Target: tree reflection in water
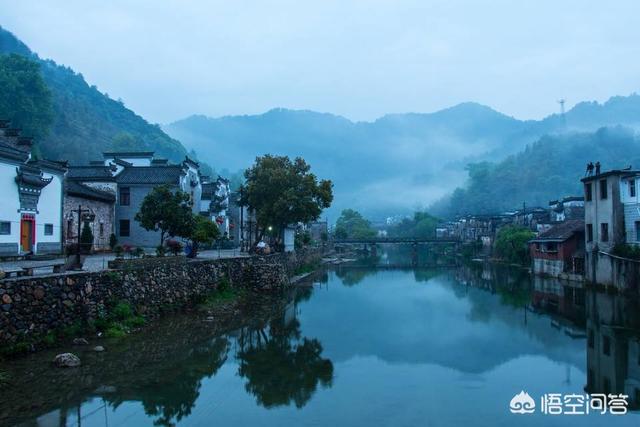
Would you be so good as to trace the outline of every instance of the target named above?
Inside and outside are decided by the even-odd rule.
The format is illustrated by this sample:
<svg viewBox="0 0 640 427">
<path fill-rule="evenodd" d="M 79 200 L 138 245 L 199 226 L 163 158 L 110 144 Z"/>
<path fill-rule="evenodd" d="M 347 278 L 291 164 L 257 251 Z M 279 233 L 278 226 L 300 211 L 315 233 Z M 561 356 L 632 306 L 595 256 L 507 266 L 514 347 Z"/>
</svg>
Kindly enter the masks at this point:
<svg viewBox="0 0 640 427">
<path fill-rule="evenodd" d="M 141 402 L 147 415 L 158 418 L 154 421 L 154 425 L 171 425 L 189 415 L 198 397 L 202 379 L 212 377 L 226 361 L 230 343 L 226 337 L 219 337 L 213 339 L 209 342 L 196 346 L 188 350 L 189 354 L 186 359 L 158 371 L 149 372 L 143 369 L 145 381 L 133 381 L 129 387 L 119 387 L 116 395 L 106 395 L 105 400 L 109 401 L 115 409 L 122 403 L 129 400 L 137 400 Z"/>
<path fill-rule="evenodd" d="M 325 388 L 331 387 L 333 379 L 333 363 L 328 359 L 321 358 L 322 347 L 318 339 L 300 338 L 300 324 L 296 318 L 286 314 L 270 321 L 267 328 L 258 328 L 250 330 L 243 330 L 239 339 L 240 349 L 237 357 L 240 362 L 239 375 L 247 379 L 245 389 L 256 397 L 257 403 L 267 408 L 295 404 L 297 408 L 302 408 L 311 398 L 319 383 Z"/>
</svg>

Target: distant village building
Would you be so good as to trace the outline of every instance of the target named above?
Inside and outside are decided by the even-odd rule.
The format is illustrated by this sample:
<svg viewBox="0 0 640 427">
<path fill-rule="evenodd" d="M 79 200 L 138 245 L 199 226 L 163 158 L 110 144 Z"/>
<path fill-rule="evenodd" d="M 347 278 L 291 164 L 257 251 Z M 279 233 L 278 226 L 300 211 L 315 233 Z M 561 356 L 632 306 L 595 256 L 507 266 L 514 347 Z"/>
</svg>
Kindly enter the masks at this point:
<svg viewBox="0 0 640 427">
<path fill-rule="evenodd" d="M 532 270 L 534 274 L 544 275 L 571 280 L 581 280 L 584 273 L 585 252 L 584 245 L 584 220 L 568 220 L 552 227 L 548 230 L 540 234 L 529 242 L 530 253 L 532 260 Z"/>
<path fill-rule="evenodd" d="M 235 227 L 229 211 L 231 193 L 228 179 L 218 176 L 215 181 L 204 180 L 202 186 L 201 214 L 209 218 L 217 224 L 220 230 L 221 234 L 231 240 L 235 240 L 231 229 Z"/>
<path fill-rule="evenodd" d="M 31 159 L 32 138 L 22 137 L 19 130 L 11 128 L 9 121 L 0 120 L 0 181 L 4 191 L 0 208 L 0 256 L 10 256 L 31 253 L 37 254 L 58 253 L 62 252 L 62 220 L 63 184 L 66 167 L 65 163 Z"/>
<path fill-rule="evenodd" d="M 580 219 L 584 219 L 584 197 L 580 196 L 569 196 L 571 197 L 566 197 L 560 200 L 556 200 L 549 202 L 549 206 L 550 222 L 562 222 L 566 220 Z"/>
<path fill-rule="evenodd" d="M 115 195 L 114 224 L 113 228 L 119 244 L 140 247 L 156 247 L 159 243 L 159 232 L 144 230 L 135 219 L 145 197 L 157 186 L 166 185 L 173 189 L 182 191 L 190 195 L 193 206 L 193 212 L 197 214 L 201 212 L 202 185 L 200 177 L 199 164 L 187 157 L 181 164 L 171 164 L 165 159 L 154 158 L 154 152 L 105 152 L 102 161 L 94 161 L 88 166 L 70 167 L 68 175 L 69 181 L 106 193 Z M 70 203 L 64 214 L 65 218 L 74 218 Z M 98 229 L 98 234 L 94 233 L 94 237 L 99 234 L 99 224 L 94 223 L 91 228 Z"/>
</svg>

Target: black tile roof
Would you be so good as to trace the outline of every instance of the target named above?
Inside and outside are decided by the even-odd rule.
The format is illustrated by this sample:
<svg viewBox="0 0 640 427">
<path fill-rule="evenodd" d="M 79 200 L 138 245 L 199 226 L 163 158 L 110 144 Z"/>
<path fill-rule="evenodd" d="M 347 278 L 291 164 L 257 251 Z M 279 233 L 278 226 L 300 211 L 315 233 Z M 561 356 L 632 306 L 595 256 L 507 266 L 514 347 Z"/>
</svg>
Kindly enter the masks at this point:
<svg viewBox="0 0 640 427">
<path fill-rule="evenodd" d="M 177 184 L 180 177 L 183 173 L 183 169 L 181 166 L 173 165 L 169 165 L 165 166 L 151 166 L 129 167 L 124 168 L 116 177 L 116 182 L 119 184 L 151 184 L 155 185 L 164 184 Z"/>
<path fill-rule="evenodd" d="M 110 167 L 106 166 L 73 166 L 68 169 L 67 178 L 71 180 L 87 180 L 114 181 Z"/>
<path fill-rule="evenodd" d="M 531 240 L 532 242 L 553 241 L 564 241 L 572 237 L 575 233 L 584 232 L 585 224 L 583 220 L 568 220 L 552 227 L 548 230 L 542 233 L 536 238 Z"/>
<path fill-rule="evenodd" d="M 115 195 L 111 193 L 92 188 L 90 187 L 74 181 L 68 181 L 66 185 L 66 194 L 87 199 L 102 201 L 106 202 L 111 203 L 115 202 Z"/>
</svg>

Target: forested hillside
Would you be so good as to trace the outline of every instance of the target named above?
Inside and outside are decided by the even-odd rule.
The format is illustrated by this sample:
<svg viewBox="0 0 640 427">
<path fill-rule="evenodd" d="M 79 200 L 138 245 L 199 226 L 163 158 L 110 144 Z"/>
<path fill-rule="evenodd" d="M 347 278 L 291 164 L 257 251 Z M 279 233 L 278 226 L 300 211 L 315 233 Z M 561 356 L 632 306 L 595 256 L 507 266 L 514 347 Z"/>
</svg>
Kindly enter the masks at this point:
<svg viewBox="0 0 640 427">
<path fill-rule="evenodd" d="M 26 128 L 38 138 L 37 142 L 40 152 L 47 158 L 59 160 L 68 160 L 71 164 L 85 163 L 91 160 L 100 158 L 101 152 L 114 149 L 155 151 L 157 155 L 177 162 L 183 160 L 187 152 L 180 142 L 170 137 L 156 125 L 152 125 L 116 100 L 111 99 L 96 88 L 87 84 L 82 75 L 69 68 L 56 64 L 53 60 L 42 60 L 12 34 L 0 27 L 0 55 L 17 54 L 27 58 L 39 65 L 45 84 L 49 90 L 52 112 L 52 121 L 44 128 L 31 128 L 14 117 L 6 117 L 14 119 L 15 125 Z M 12 115 L 13 111 L 0 111 L 0 115 Z M 5 92 L 0 92 L 0 98 L 13 95 Z"/>
<path fill-rule="evenodd" d="M 583 195 L 580 180 L 585 174 L 586 164 L 590 161 L 601 161 L 603 170 L 633 166 L 640 169 L 640 139 L 632 129 L 618 126 L 611 128 L 602 128 L 592 133 L 572 133 L 564 135 L 546 136 L 528 147 L 521 153 L 511 156 L 499 163 L 482 162 L 468 165 L 469 178 L 466 186 L 455 190 L 452 195 L 435 204 L 432 208 L 433 212 L 441 216 L 450 217 L 463 214 L 492 213 L 520 208 L 525 203 L 529 206 L 547 206 L 549 201 L 571 195 Z"/>
</svg>

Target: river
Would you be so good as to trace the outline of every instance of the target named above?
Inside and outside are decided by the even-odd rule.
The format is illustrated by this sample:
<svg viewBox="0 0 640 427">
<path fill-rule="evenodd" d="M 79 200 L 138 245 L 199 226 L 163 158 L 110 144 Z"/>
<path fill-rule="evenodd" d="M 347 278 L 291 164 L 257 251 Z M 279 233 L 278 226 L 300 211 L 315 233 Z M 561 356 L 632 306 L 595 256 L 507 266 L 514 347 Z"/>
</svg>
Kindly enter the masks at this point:
<svg viewBox="0 0 640 427">
<path fill-rule="evenodd" d="M 640 399 L 640 346 L 637 332 L 638 302 L 613 295 L 586 292 L 552 280 L 531 279 L 521 271 L 486 265 L 461 266 L 454 268 L 380 268 L 365 266 L 339 266 L 318 274 L 308 285 L 298 288 L 287 305 L 270 318 L 222 335 L 213 334 L 202 319 L 190 314 L 166 318 L 144 331 L 107 346 L 107 353 L 82 353 L 83 365 L 79 370 L 57 370 L 47 365 L 53 353 L 45 352 L 8 364 L 7 369 L 14 381 L 1 390 L 0 417 L 5 423 L 32 426 L 214 425 L 245 426 L 640 426 L 640 414 L 631 410 L 625 415 L 602 414 L 591 408 L 589 415 L 569 415 L 566 404 L 559 415 L 541 413 L 543 395 L 583 396 L 587 393 L 628 393 L 631 407 Z M 535 413 L 515 414 L 510 411 L 510 401 L 523 390 L 536 404 Z"/>
</svg>

